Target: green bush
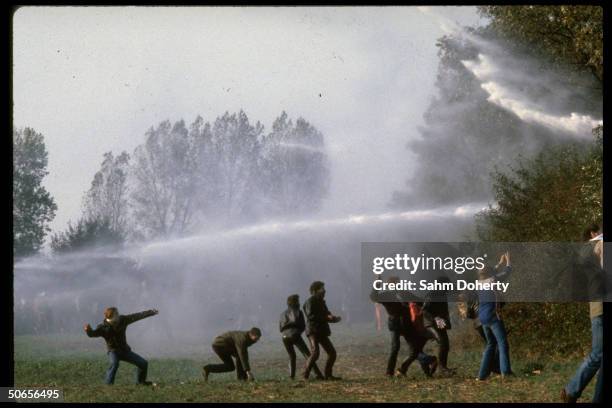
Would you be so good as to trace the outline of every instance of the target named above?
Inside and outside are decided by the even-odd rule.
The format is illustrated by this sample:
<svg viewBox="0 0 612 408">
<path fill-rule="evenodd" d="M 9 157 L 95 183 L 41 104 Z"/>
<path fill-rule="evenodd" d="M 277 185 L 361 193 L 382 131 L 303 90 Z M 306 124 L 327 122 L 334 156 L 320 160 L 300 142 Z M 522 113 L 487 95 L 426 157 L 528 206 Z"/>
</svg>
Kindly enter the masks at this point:
<svg viewBox="0 0 612 408">
<path fill-rule="evenodd" d="M 603 127 L 594 129 L 595 141 L 587 146 L 575 144 L 562 146 L 543 151 L 532 159 L 519 161 L 519 166 L 506 173 L 497 171 L 493 175 L 493 188 L 497 205 L 477 214 L 476 221 L 478 238 L 483 241 L 528 242 L 556 241 L 560 242 L 579 241 L 584 228 L 592 222 L 600 222 L 602 218 L 603 151 L 602 147 Z M 512 346 L 515 351 L 530 354 L 566 355 L 586 352 L 590 345 L 590 324 L 587 303 L 508 303 L 503 313 Z"/>
<path fill-rule="evenodd" d="M 574 144 L 557 147 L 542 151 L 532 159 L 519 161 L 517 167 L 508 172 L 497 171 L 492 174 L 494 195 L 497 206 L 492 206 L 477 215 L 476 220 L 478 237 L 484 241 L 529 242 L 558 241 L 558 242 L 579 241 L 584 228 L 591 223 L 602 219 L 603 144 L 602 139 L 603 130 L 600 126 L 595 131 L 596 136 L 595 141 L 587 146 Z"/>
<path fill-rule="evenodd" d="M 503 310 L 503 317 L 509 336 L 512 352 L 528 356 L 571 356 L 584 354 L 590 348 L 590 326 L 588 304 L 582 303 L 508 303 Z"/>
</svg>

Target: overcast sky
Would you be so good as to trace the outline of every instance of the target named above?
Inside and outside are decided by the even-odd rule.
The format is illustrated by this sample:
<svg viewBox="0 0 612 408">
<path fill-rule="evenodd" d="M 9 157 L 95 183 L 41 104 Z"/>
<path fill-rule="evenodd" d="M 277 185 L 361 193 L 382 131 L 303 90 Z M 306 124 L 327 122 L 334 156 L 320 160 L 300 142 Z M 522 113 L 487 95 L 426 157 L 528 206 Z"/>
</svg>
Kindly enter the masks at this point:
<svg viewBox="0 0 612 408">
<path fill-rule="evenodd" d="M 437 61 L 436 39 L 444 34 L 445 19 L 464 25 L 477 25 L 479 18 L 474 7 L 379 7 L 296 8 L 23 7 L 14 16 L 13 52 L 14 126 L 28 126 L 43 134 L 49 153 L 49 173 L 44 183 L 60 207 L 51 226 L 56 231 L 80 216 L 82 198 L 107 151 L 132 153 L 135 146 L 143 142 L 146 129 L 166 119 L 192 122 L 199 113 L 208 122 L 224 112 L 243 109 L 253 122 L 259 120 L 269 129 L 274 118 L 285 109 L 291 118 L 303 117 L 324 133 L 332 162 L 332 189 L 325 211 L 331 213 L 370 212 L 383 209 L 396 189 L 402 188 L 410 171 L 410 155 L 404 145 L 414 136 L 434 90 Z"/>
</svg>

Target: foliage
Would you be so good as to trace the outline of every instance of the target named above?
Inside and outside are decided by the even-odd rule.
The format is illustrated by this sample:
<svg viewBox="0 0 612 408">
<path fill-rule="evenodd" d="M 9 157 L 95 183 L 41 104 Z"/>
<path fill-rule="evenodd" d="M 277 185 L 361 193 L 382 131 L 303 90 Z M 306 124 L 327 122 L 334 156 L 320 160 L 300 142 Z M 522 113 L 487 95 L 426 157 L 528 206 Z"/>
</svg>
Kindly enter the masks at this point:
<svg viewBox="0 0 612 408">
<path fill-rule="evenodd" d="M 329 174 L 322 133 L 300 117 L 293 123 L 284 111 L 275 121 L 269 134 L 265 135 L 263 126 L 258 122 L 251 124 L 246 114 L 242 110 L 236 114 L 225 113 L 210 124 L 199 117 L 187 128 L 183 120 L 172 125 L 168 120 L 147 132 L 145 143 L 135 149 L 128 175 L 131 175 L 129 200 L 133 225 L 146 237 L 181 235 L 207 225 L 238 223 L 266 216 L 310 213 L 319 209 L 321 201 L 327 193 Z"/>
<path fill-rule="evenodd" d="M 532 159 L 519 161 L 518 166 L 509 171 L 497 171 L 493 173 L 494 196 L 496 205 L 477 215 L 477 227 L 479 238 L 483 240 L 515 242 L 556 241 L 579 241 L 584 228 L 591 223 L 602 219 L 603 158 L 602 131 L 600 127 L 597 131 L 596 140 L 586 149 L 578 145 L 558 147 L 543 151 Z"/>
<path fill-rule="evenodd" d="M 603 83 L 603 10 L 602 6 L 572 5 L 559 5 L 549 6 L 531 5 L 529 6 L 479 6 L 480 13 L 491 18 L 492 28 L 504 35 L 541 50 L 554 59 L 568 64 L 572 64 L 577 68 L 588 68 L 598 80 Z"/>
<path fill-rule="evenodd" d="M 260 166 L 262 173 L 261 182 L 262 196 L 271 212 L 275 214 L 301 214 L 311 212 L 319 208 L 322 199 L 327 193 L 328 188 L 329 172 L 324 147 L 323 135 L 315 128 L 300 117 L 295 124 L 289 119 L 286 113 L 282 112 L 281 116 L 276 119 L 272 127 L 272 132 L 262 140 L 262 158 L 260 162 Z"/>
<path fill-rule="evenodd" d="M 568 116 L 575 111 L 599 117 L 601 110 L 601 86 L 603 75 L 602 32 L 602 7 L 584 6 L 482 6 L 479 11 L 490 19 L 487 26 L 468 29 L 459 35 L 445 36 L 437 42 L 439 61 L 436 83 L 437 93 L 424 113 L 424 125 L 418 129 L 421 137 L 410 141 L 408 145 L 415 157 L 413 176 L 406 181 L 407 190 L 394 193 L 391 205 L 398 207 L 421 205 L 441 205 L 488 200 L 492 194 L 488 177 L 495 167 L 501 168 L 510 165 L 521 154 L 528 158 L 552 145 L 565 144 L 570 138 L 547 126 L 523 120 L 512 112 L 493 103 L 494 96 L 465 64 L 466 61 L 476 62 L 480 72 L 494 78 L 488 89 L 501 90 L 518 105 L 539 106 L 533 113 Z M 494 60 L 495 64 L 489 66 L 487 60 Z"/>
<path fill-rule="evenodd" d="M 513 113 L 489 101 L 489 94 L 482 89 L 480 81 L 466 68 L 463 61 L 476 59 L 481 50 L 474 42 L 446 35 L 438 41 L 440 63 L 435 85 L 438 91 L 424 114 L 424 125 L 418 128 L 421 137 L 410 141 L 408 146 L 415 155 L 413 176 L 407 181 L 407 191 L 395 192 L 391 205 L 401 207 L 419 205 L 444 205 L 487 200 L 491 195 L 489 174 L 496 166 L 503 167 L 510 164 L 521 152 L 530 155 L 560 141 L 559 136 L 546 127 L 523 121 Z M 487 42 L 498 41 L 491 31 L 481 30 L 472 34 Z M 523 52 L 522 57 L 527 58 Z"/>
<path fill-rule="evenodd" d="M 221 209 L 226 220 L 233 220 L 252 215 L 256 197 L 255 185 L 258 175 L 258 160 L 260 153 L 260 142 L 264 129 L 260 123 L 250 124 L 247 115 L 241 110 L 238 114 L 231 114 L 227 113 L 216 119 L 212 127 L 212 134 L 210 140 L 211 148 L 214 153 L 212 157 L 215 177 L 210 180 L 216 184 L 216 209 Z"/>
<path fill-rule="evenodd" d="M 538 241 L 578 241 L 585 226 L 595 221 L 601 221 L 603 213 L 602 197 L 603 165 L 603 151 L 602 147 L 603 127 L 594 129 L 595 139 L 591 146 L 568 145 L 542 150 L 533 158 L 522 158 L 509 171 L 497 169 L 493 172 L 493 190 L 496 206 L 477 214 L 477 233 L 480 239 L 487 241 L 533 242 Z M 484 6 L 480 7 L 481 14 L 491 18 L 490 29 L 516 43 L 531 47 L 561 65 L 570 65 L 576 72 L 587 68 L 601 83 L 603 79 L 603 22 L 602 8 L 597 6 Z M 566 355 L 588 348 L 590 334 L 589 330 L 588 307 L 582 303 L 510 303 L 503 311 L 509 331 L 521 333 L 517 345 L 533 352 L 544 352 L 552 350 Z"/>
<path fill-rule="evenodd" d="M 508 331 L 514 334 L 521 334 L 513 336 L 511 346 L 512 350 L 519 351 L 525 355 L 535 355 L 539 356 L 555 354 L 565 356 L 574 355 L 581 356 L 588 351 L 591 343 L 590 339 L 591 335 L 588 304 L 574 302 L 572 303 L 508 303 L 503 309 L 504 322 Z"/>
<path fill-rule="evenodd" d="M 579 241 L 584 228 L 594 221 L 602 221 L 603 150 L 602 145 L 603 128 L 595 128 L 596 140 L 585 149 L 578 146 L 562 147 L 540 152 L 534 159 L 521 161 L 519 166 L 510 172 L 497 171 L 493 176 L 496 206 L 477 214 L 477 230 L 480 239 L 485 241 L 526 242 L 553 241 L 562 242 Z M 541 353 L 553 350 L 558 353 L 571 354 L 588 348 L 590 335 L 588 309 L 584 303 L 510 303 L 504 309 L 504 317 L 509 330 L 520 333 L 517 346 L 532 353 Z"/>
<path fill-rule="evenodd" d="M 127 185 L 127 178 L 129 162 L 129 156 L 125 151 L 116 157 L 114 157 L 112 152 L 106 152 L 100 170 L 95 174 L 89 190 L 86 194 L 83 207 L 84 216 L 88 219 L 108 220 L 110 229 L 119 233 L 125 232 L 128 214 Z"/>
<path fill-rule="evenodd" d="M 133 176 L 133 187 L 131 195 L 134 210 L 135 224 L 139 225 L 148 233 L 155 236 L 175 233 L 184 231 L 189 224 L 193 214 L 193 193 L 195 189 L 197 177 L 193 138 L 186 128 L 183 120 L 172 125 L 169 121 L 164 121 L 156 128 L 151 128 L 146 134 L 145 143 L 137 147 L 134 152 L 134 161 L 131 168 Z"/>
<path fill-rule="evenodd" d="M 38 251 L 43 244 L 46 233 L 50 230 L 47 224 L 54 218 L 57 207 L 53 198 L 41 183 L 48 173 L 47 169 L 48 157 L 43 135 L 30 128 L 17 130 L 13 129 L 13 234 L 14 238 L 13 251 L 14 256 L 18 257 L 32 254 Z"/>
<path fill-rule="evenodd" d="M 112 224 L 110 220 L 101 218 L 93 219 L 88 219 L 82 218 L 73 226 L 70 222 L 66 231 L 54 234 L 51 238 L 51 248 L 56 253 L 64 253 L 91 248 L 98 246 L 108 246 L 121 244 L 124 240 L 122 233 L 112 228 Z"/>
</svg>

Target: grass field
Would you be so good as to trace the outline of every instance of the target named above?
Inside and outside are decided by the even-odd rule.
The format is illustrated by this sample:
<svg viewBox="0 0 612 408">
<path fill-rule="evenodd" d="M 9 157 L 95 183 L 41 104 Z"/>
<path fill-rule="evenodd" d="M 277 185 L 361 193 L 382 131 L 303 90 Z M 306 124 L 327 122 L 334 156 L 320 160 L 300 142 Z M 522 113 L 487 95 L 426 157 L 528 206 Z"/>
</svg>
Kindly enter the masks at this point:
<svg viewBox="0 0 612 408">
<path fill-rule="evenodd" d="M 251 364 L 257 381 L 253 383 L 238 383 L 232 374 L 212 375 L 208 383 L 202 382 L 201 369 L 203 363 L 215 360 L 208 344 L 182 345 L 180 353 L 139 348 L 138 339 L 128 336 L 129 341 L 135 351 L 149 360 L 149 379 L 158 384 L 154 388 L 132 385 L 135 368 L 125 362 L 120 366 L 114 387 L 103 385 L 103 378 L 107 363 L 103 340 L 76 335 L 15 336 L 15 382 L 18 387 L 55 387 L 63 389 L 65 401 L 70 402 L 554 402 L 559 401 L 559 392 L 581 362 L 581 357 L 555 358 L 544 356 L 525 356 L 511 350 L 513 369 L 518 377 L 503 381 L 498 376 L 481 383 L 475 381 L 482 350 L 481 344 L 477 340 L 467 350 L 462 341 L 452 341 L 462 332 L 452 329 L 450 366 L 457 368 L 456 376 L 425 378 L 417 363 L 411 367 L 406 378 L 385 378 L 383 374 L 388 350 L 387 330 L 377 332 L 370 327 L 354 327 L 339 327 L 332 337 L 339 352 L 334 374 L 343 377 L 342 381 L 332 382 L 289 380 L 287 373 L 287 357 L 278 337 L 266 338 L 251 348 Z M 595 381 L 586 390 L 581 400 L 590 401 Z M 298 368 L 304 361 L 298 357 Z M 399 358 L 405 355 L 404 345 Z M 426 350 L 433 351 L 431 343 Z"/>
</svg>

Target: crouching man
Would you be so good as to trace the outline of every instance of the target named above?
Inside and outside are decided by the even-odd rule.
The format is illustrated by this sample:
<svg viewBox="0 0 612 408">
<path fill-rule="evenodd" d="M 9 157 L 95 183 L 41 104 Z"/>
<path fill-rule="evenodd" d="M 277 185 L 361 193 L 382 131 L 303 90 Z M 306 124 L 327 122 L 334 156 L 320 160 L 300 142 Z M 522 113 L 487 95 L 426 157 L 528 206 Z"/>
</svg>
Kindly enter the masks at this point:
<svg viewBox="0 0 612 408">
<path fill-rule="evenodd" d="M 261 329 L 254 327 L 247 331 L 230 331 L 220 335 L 215 338 L 212 345 L 213 350 L 223 362 L 223 364 L 208 364 L 203 367 L 203 376 L 205 381 L 208 381 L 208 377 L 210 373 L 217 373 L 230 372 L 236 370 L 238 380 L 247 380 L 252 381 L 254 380 L 249 363 L 248 348 L 259 340 L 261 336 Z M 233 359 L 236 360 L 235 364 Z"/>
<path fill-rule="evenodd" d="M 158 311 L 154 309 L 127 315 L 120 315 L 116 307 L 110 307 L 104 310 L 104 321 L 94 329 L 88 324 L 84 325 L 84 330 L 88 337 L 103 337 L 106 343 L 110 364 L 106 374 L 105 380 L 106 384 L 111 385 L 114 383 L 116 373 L 119 367 L 120 361 L 124 361 L 137 366 L 136 377 L 136 383 L 144 385 L 151 385 L 152 383 L 146 380 L 147 374 L 148 362 L 143 358 L 132 351 L 126 340 L 126 332 L 127 326 L 144 318 L 158 314 Z"/>
</svg>

